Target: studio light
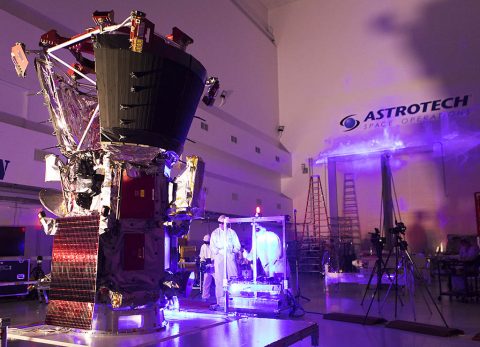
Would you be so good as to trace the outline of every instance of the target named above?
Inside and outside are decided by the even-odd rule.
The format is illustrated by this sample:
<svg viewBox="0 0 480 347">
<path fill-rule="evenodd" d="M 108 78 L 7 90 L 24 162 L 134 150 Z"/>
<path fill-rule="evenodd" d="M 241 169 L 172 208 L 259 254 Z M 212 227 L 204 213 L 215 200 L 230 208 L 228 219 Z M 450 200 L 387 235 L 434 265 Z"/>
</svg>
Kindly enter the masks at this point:
<svg viewBox="0 0 480 347">
<path fill-rule="evenodd" d="M 208 78 L 205 84 L 208 88 L 207 92 L 202 99 L 202 100 L 207 106 L 211 106 L 214 104 L 216 96 L 220 87 L 219 79 L 216 77 L 212 77 Z"/>
</svg>

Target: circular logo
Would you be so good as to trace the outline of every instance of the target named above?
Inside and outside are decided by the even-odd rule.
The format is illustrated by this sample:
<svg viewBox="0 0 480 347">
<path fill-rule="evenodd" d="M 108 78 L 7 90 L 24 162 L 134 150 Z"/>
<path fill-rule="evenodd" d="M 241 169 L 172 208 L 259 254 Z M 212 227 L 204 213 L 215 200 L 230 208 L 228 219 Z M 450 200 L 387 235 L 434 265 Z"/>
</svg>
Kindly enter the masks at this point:
<svg viewBox="0 0 480 347">
<path fill-rule="evenodd" d="M 353 130 L 359 126 L 361 122 L 354 118 L 352 117 L 356 115 L 354 114 L 353 114 L 344 118 L 340 121 L 340 125 L 346 128 L 345 132 L 346 131 L 350 131 Z"/>
</svg>

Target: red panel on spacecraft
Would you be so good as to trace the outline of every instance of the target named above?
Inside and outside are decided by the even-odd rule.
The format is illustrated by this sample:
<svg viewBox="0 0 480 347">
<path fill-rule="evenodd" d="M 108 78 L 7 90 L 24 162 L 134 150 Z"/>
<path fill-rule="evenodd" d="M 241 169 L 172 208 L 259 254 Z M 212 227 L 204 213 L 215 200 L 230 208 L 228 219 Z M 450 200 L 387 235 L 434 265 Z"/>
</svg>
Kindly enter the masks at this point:
<svg viewBox="0 0 480 347">
<path fill-rule="evenodd" d="M 140 270 L 144 270 L 145 262 L 145 234 L 141 233 L 124 233 L 124 253 L 123 270 L 127 271 Z"/>
<path fill-rule="evenodd" d="M 153 218 L 155 206 L 154 201 L 154 193 L 155 175 L 143 175 L 136 177 L 129 177 L 125 171 L 122 176 L 121 193 L 120 218 L 137 218 L 142 219 Z"/>
</svg>

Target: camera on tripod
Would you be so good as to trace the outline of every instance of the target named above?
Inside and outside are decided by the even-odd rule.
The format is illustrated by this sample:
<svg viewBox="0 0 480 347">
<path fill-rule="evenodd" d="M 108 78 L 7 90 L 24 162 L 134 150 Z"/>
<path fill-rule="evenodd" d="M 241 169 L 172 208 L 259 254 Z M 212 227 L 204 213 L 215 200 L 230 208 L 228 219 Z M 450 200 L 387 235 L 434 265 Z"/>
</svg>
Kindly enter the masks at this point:
<svg viewBox="0 0 480 347">
<path fill-rule="evenodd" d="M 379 245 L 385 244 L 386 240 L 386 238 L 385 237 L 381 237 L 380 232 L 381 231 L 377 228 L 375 228 L 373 233 L 369 233 L 371 236 L 371 243 L 376 246 Z"/>
<path fill-rule="evenodd" d="M 402 239 L 402 235 L 405 236 L 406 229 L 407 229 L 404 223 L 402 222 L 396 222 L 394 227 L 389 229 L 390 232 L 394 235 L 396 235 L 395 240 L 395 245 L 400 247 L 401 250 L 406 250 L 408 246 L 408 244 L 404 237 Z"/>
<path fill-rule="evenodd" d="M 376 253 L 377 257 L 381 257 L 382 252 L 384 246 L 386 242 L 386 238 L 381 236 L 380 230 L 377 228 L 375 228 L 373 233 L 369 233 L 371 236 L 371 242 L 375 248 Z"/>
<path fill-rule="evenodd" d="M 401 235 L 399 234 L 405 235 L 406 229 L 407 229 L 404 223 L 402 222 L 396 222 L 395 225 L 395 227 L 389 229 L 389 230 L 392 234 Z"/>
</svg>

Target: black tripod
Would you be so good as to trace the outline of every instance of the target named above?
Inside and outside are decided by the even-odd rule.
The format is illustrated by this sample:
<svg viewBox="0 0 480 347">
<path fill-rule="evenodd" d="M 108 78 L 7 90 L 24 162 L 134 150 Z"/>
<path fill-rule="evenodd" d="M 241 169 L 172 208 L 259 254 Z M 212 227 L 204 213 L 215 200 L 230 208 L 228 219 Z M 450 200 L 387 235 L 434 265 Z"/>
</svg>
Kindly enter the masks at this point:
<svg viewBox="0 0 480 347">
<path fill-rule="evenodd" d="M 363 323 L 366 323 L 371 307 L 376 295 L 380 289 L 382 276 L 386 273 L 391 283 L 385 297 L 386 299 L 393 285 L 395 286 L 395 319 L 397 315 L 397 304 L 400 299 L 398 295 L 398 282 L 399 268 L 401 263 L 404 271 L 404 281 L 406 288 L 408 284 L 408 274 L 412 274 L 411 288 L 413 294 L 413 279 L 416 274 L 421 279 L 421 283 L 424 287 L 443 322 L 445 327 L 449 328 L 444 317 L 436 303 L 431 293 L 416 266 L 407 250 L 407 243 L 403 237 L 405 235 L 406 227 L 401 221 L 400 210 L 396 193 L 395 186 L 389 162 L 390 154 L 386 153 L 381 156 L 382 190 L 380 221 L 383 221 L 383 230 L 387 232 L 385 242 L 390 248 L 386 261 L 382 263 L 381 252 L 379 251 L 377 255 L 378 259 L 376 265 L 377 277 L 378 275 L 377 285 L 373 294 L 366 314 Z M 389 261 L 393 254 L 395 257 L 394 280 L 387 271 Z M 424 294 L 422 290 L 422 295 L 429 310 L 431 311 Z M 395 211 L 394 200 L 396 203 L 396 208 L 400 222 L 397 222 L 397 216 Z M 412 307 L 415 313 L 414 299 L 412 294 Z M 379 267 L 383 269 L 378 273 Z M 403 259 L 400 264 L 399 259 Z"/>
<path fill-rule="evenodd" d="M 382 270 L 386 267 L 387 262 L 388 264 L 389 256 L 385 263 L 383 260 L 383 252 L 384 246 L 386 242 L 386 238 L 381 236 L 379 229 L 376 227 L 374 233 L 369 233 L 371 236 L 371 242 L 375 249 L 377 259 L 372 270 L 366 287 L 361 302 L 362 307 L 366 297 L 371 285 L 375 273 L 377 277 L 377 282 L 376 286 L 379 287 L 381 286 L 382 278 L 383 274 Z M 377 300 L 380 301 L 380 290 L 377 290 Z M 388 278 L 393 285 L 393 280 L 388 275 Z M 403 306 L 403 303 L 400 298 L 400 300 Z"/>
<path fill-rule="evenodd" d="M 372 234 L 371 240 L 375 247 L 377 259 L 362 300 L 362 306 L 374 274 L 377 273 L 377 284 L 365 316 L 364 323 L 367 319 L 374 299 L 378 292 L 377 300 L 380 301 L 380 295 L 379 291 L 381 287 L 383 275 L 387 271 L 387 267 L 394 248 L 396 260 L 395 265 L 395 281 L 396 295 L 398 293 L 397 271 L 398 257 L 398 247 L 391 247 L 385 262 L 384 263 L 382 257 L 383 249 L 385 244 L 392 245 L 390 234 L 384 235 L 375 227 L 375 233 Z M 381 156 L 382 182 L 382 187 L 380 211 L 380 225 L 383 225 L 382 231 L 388 230 L 393 224 L 393 220 L 396 219 L 395 207 L 393 203 L 392 188 L 397 202 L 397 210 L 400 217 L 400 211 L 396 197 L 395 187 L 389 163 L 390 155 L 387 153 Z M 393 281 L 388 273 L 388 278 L 392 285 Z M 396 298 L 395 304 L 397 304 L 398 294 Z"/>
<path fill-rule="evenodd" d="M 395 319 L 397 316 L 397 303 L 400 299 L 398 295 L 398 278 L 400 259 L 404 269 L 404 278 L 405 286 L 407 286 L 407 281 L 408 271 L 413 272 L 412 280 L 415 275 L 419 278 L 422 279 L 420 272 L 416 266 L 410 254 L 407 249 L 408 245 L 403 237 L 405 234 L 406 228 L 403 222 L 396 222 L 394 227 L 389 230 L 394 238 L 394 245 L 390 250 L 381 273 L 381 277 L 386 271 L 388 262 L 393 253 L 395 254 L 395 277 L 388 290 L 384 300 L 386 300 L 387 297 L 393 284 L 395 287 Z M 432 294 L 424 280 L 419 281 L 423 286 L 436 309 L 446 328 L 450 328 L 449 327 Z M 379 289 L 379 284 L 377 286 L 370 302 L 364 321 L 368 318 L 369 313 L 375 296 Z M 425 297 L 422 292 L 425 303 L 430 311 L 431 313 L 430 307 Z M 415 315 L 414 303 L 412 294 L 412 305 Z"/>
<path fill-rule="evenodd" d="M 404 241 L 399 237 L 398 238 L 399 232 L 395 236 L 395 242 L 393 247 L 391 247 L 388 254 L 385 262 L 383 264 L 380 253 L 380 271 L 378 275 L 377 285 L 373 294 L 366 314 L 365 319 L 366 320 L 369 314 L 375 295 L 378 293 L 377 299 L 380 300 L 380 293 L 381 281 L 383 274 L 387 272 L 389 261 L 392 255 L 395 254 L 395 272 L 394 279 L 391 279 L 390 275 L 387 275 L 391 283 L 389 287 L 385 296 L 384 303 L 389 293 L 392 285 L 395 285 L 395 319 L 397 316 L 397 304 L 399 299 L 403 307 L 403 303 L 398 295 L 398 282 L 399 248 L 402 247 Z M 383 245 L 386 239 L 386 238 L 380 238 L 381 240 L 383 239 L 382 246 L 383 251 Z M 380 235 L 378 229 L 375 229 L 375 234 L 378 230 L 378 235 Z M 395 229 L 396 228 L 392 228 L 391 231 Z M 366 292 L 364 296 L 365 298 Z M 403 225 L 403 223 L 400 224 Z M 363 305 L 363 299 L 362 302 Z"/>
</svg>

